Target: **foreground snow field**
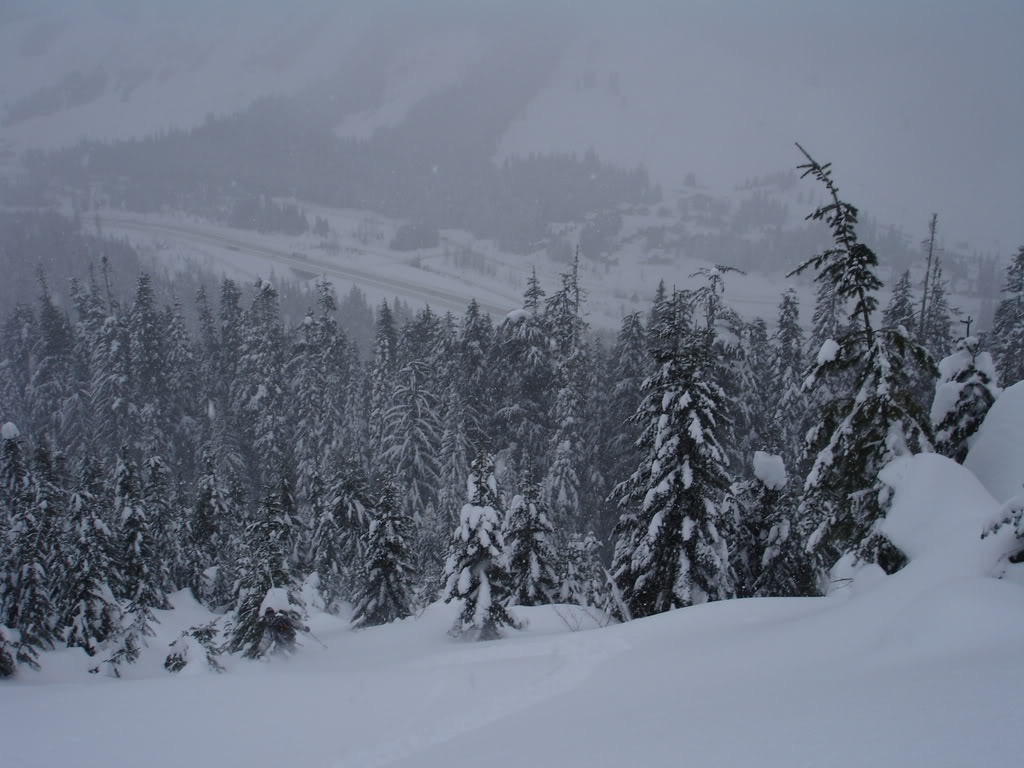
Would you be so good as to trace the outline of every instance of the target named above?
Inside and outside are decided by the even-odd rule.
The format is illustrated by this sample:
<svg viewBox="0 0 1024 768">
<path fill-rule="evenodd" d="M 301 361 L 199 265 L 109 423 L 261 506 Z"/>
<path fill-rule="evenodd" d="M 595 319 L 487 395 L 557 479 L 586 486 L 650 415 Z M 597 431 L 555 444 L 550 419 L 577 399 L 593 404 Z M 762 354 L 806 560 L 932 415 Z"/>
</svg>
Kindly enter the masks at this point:
<svg viewBox="0 0 1024 768">
<path fill-rule="evenodd" d="M 446 636 L 458 607 L 435 603 L 419 617 L 383 627 L 351 632 L 342 617 L 312 615 L 311 628 L 329 647 L 325 650 L 309 638 L 294 659 L 266 663 L 229 659 L 227 674 L 211 674 L 197 664 L 172 677 L 161 666 L 167 644 L 181 628 L 209 618 L 186 592 L 175 596 L 176 610 L 161 614 L 161 635 L 122 681 L 84 673 L 91 662 L 77 650 L 45 654 L 41 673 L 27 672 L 0 687 L 0 731 L 4 765 L 12 768 L 152 766 L 299 766 L 658 766 L 955 766 L 1016 765 L 1019 760 L 1019 711 L 1024 682 L 1024 589 L 1020 573 L 1003 556 L 1014 547 L 1007 531 L 981 540 L 978 533 L 1000 506 L 970 472 L 941 457 L 926 454 L 891 465 L 884 475 L 896 493 L 886 530 L 912 557 L 911 565 L 892 577 L 864 568 L 829 598 L 736 600 L 699 606 L 608 628 L 599 617 L 568 605 L 515 610 L 530 626 L 499 641 L 473 644 Z"/>
</svg>

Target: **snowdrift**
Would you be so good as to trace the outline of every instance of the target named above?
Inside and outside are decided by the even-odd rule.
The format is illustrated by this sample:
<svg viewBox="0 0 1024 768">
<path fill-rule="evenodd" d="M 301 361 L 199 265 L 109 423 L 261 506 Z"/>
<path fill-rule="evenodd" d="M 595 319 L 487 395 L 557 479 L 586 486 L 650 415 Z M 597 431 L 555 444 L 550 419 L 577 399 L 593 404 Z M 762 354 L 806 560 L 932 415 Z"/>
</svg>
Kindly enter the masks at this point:
<svg viewBox="0 0 1024 768">
<path fill-rule="evenodd" d="M 1015 496 L 1024 495 L 1024 381 L 1005 389 L 996 400 L 971 442 L 971 447 L 964 466 L 976 475 L 982 484 L 997 501 L 1004 502 Z"/>
<path fill-rule="evenodd" d="M 596 613 L 565 605 L 513 609 L 527 627 L 488 644 L 453 640 L 446 633 L 458 612 L 458 605 L 433 604 L 421 616 L 381 627 L 351 632 L 344 616 L 313 615 L 309 624 L 330 648 L 309 643 L 290 661 L 262 663 L 229 658 L 227 674 L 215 675 L 193 664 L 174 677 L 161 667 L 166 645 L 182 628 L 211 618 L 187 593 L 174 596 L 175 610 L 161 613 L 160 637 L 121 681 L 83 674 L 90 661 L 77 649 L 46 654 L 42 673 L 25 673 L 0 688 L 5 765 L 29 768 L 67 764 L 79 766 L 307 766 L 540 766 L 707 765 L 820 766 L 926 766 L 1014 765 L 1019 760 L 1019 705 L 1024 676 L 1019 650 L 1024 642 L 1024 587 L 996 577 L 1008 570 L 1009 531 L 982 540 L 980 530 L 1000 505 L 971 472 L 937 455 L 921 455 L 891 464 L 882 477 L 895 494 L 885 532 L 912 557 L 910 565 L 892 577 L 866 567 L 830 598 L 738 600 L 709 604 L 612 627 Z"/>
</svg>

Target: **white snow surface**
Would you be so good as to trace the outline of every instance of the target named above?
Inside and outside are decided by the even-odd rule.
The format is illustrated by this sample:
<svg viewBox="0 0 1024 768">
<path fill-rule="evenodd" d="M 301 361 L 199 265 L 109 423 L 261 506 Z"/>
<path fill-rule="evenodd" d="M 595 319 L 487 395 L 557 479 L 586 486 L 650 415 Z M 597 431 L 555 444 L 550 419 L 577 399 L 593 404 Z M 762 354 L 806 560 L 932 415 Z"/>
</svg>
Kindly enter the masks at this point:
<svg viewBox="0 0 1024 768">
<path fill-rule="evenodd" d="M 980 529 L 999 505 L 969 471 L 938 455 L 896 460 L 882 475 L 893 491 L 893 507 L 883 529 L 912 558 L 909 566 L 891 577 L 863 567 L 848 587 L 827 598 L 736 600 L 712 603 L 611 627 L 596 613 L 567 605 L 512 609 L 527 629 L 509 630 L 501 641 L 474 643 L 448 637 L 459 603 L 431 605 L 420 617 L 353 632 L 345 617 L 313 612 L 308 623 L 327 649 L 302 636 L 304 645 L 293 659 L 259 662 L 228 658 L 225 675 L 210 674 L 197 659 L 176 677 L 161 668 L 167 645 L 182 629 L 212 618 L 185 592 L 173 596 L 174 611 L 159 612 L 158 635 L 121 681 L 85 673 L 94 662 L 77 649 L 44 653 L 42 672 L 25 671 L 0 687 L 0 733 L 4 734 L 4 765 L 32 768 L 47 766 L 179 768 L 183 765 L 270 767 L 473 766 L 486 754 L 489 767 L 676 765 L 684 754 L 701 765 L 818 766 L 861 768 L 865 765 L 950 767 L 1018 764 L 1020 695 L 1024 681 L 1019 649 L 1024 641 L 1024 589 L 1019 578 L 998 579 L 1011 545 L 1009 531 L 981 540 Z"/>
<path fill-rule="evenodd" d="M 755 451 L 753 459 L 753 469 L 755 477 L 771 490 L 781 490 L 787 484 L 787 475 L 784 462 L 781 456 L 771 454 L 761 451 Z"/>
<path fill-rule="evenodd" d="M 840 348 L 838 342 L 832 339 L 828 339 L 823 342 L 816 359 L 819 366 L 835 360 Z"/>
<path fill-rule="evenodd" d="M 17 426 L 12 422 L 5 422 L 0 429 L 0 437 L 4 440 L 15 440 L 20 436 L 20 432 Z"/>
<path fill-rule="evenodd" d="M 1024 494 L 1024 451 L 1021 446 L 1024 435 L 1024 382 L 1020 382 L 1003 390 L 993 405 L 972 441 L 964 466 L 973 472 L 997 501 L 1004 502 L 1016 496 Z"/>
</svg>

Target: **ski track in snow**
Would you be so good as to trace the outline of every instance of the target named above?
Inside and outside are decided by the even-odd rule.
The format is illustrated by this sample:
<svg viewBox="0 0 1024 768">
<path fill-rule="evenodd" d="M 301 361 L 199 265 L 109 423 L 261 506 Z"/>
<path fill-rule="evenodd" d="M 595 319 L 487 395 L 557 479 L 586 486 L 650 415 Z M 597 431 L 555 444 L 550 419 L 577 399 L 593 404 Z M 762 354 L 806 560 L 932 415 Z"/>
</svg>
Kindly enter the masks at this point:
<svg viewBox="0 0 1024 768">
<path fill-rule="evenodd" d="M 333 764 L 331 768 L 375 768 L 390 765 L 415 755 L 425 749 L 439 745 L 533 707 L 540 703 L 571 691 L 587 680 L 609 659 L 630 649 L 630 643 L 620 636 L 594 632 L 582 632 L 559 639 L 552 648 L 551 640 L 501 645 L 488 644 L 483 647 L 448 653 L 417 662 L 414 667 L 436 670 L 439 666 L 453 673 L 430 688 L 423 697 L 429 715 L 431 702 L 451 700 L 461 687 L 471 693 L 486 690 L 486 679 L 491 673 L 500 678 L 508 673 L 507 667 L 518 662 L 529 662 L 544 658 L 546 671 L 527 688 L 490 698 L 481 697 L 458 716 L 446 720 L 442 726 L 435 720 L 409 729 L 399 738 L 350 752 Z M 459 667 L 467 668 L 468 673 L 459 674 Z"/>
</svg>

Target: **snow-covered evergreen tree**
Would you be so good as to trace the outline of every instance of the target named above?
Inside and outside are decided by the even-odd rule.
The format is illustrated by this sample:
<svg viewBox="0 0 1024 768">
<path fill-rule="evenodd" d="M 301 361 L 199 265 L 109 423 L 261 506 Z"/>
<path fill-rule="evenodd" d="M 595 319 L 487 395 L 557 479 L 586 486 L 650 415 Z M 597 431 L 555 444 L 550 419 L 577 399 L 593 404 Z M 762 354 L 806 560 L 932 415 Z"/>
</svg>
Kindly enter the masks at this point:
<svg viewBox="0 0 1024 768">
<path fill-rule="evenodd" d="M 413 586 L 414 572 L 409 540 L 412 532 L 412 521 L 402 510 L 393 487 L 386 484 L 373 508 L 366 547 L 366 561 L 361 569 L 362 584 L 355 597 L 352 623 L 354 627 L 374 626 L 409 617 L 412 613 L 414 602 Z"/>
<path fill-rule="evenodd" d="M 492 457 L 482 454 L 474 460 L 467 483 L 468 500 L 461 510 L 459 524 L 454 531 L 451 551 L 446 564 L 445 602 L 460 599 L 464 601 L 462 610 L 451 631 L 456 635 L 468 634 L 480 640 L 495 639 L 501 626 L 516 626 L 516 622 L 503 605 L 509 593 L 508 576 L 504 566 L 505 554 L 501 526 L 502 519 Z"/>
<path fill-rule="evenodd" d="M 30 472 L 21 456 L 19 433 L 14 424 L 6 423 L 2 427 L 3 453 L 2 469 L 7 541 L 4 570 L 0 575 L 0 624 L 17 631 L 16 659 L 19 663 L 38 668 L 38 652 L 52 648 L 57 635 L 55 629 L 56 613 L 50 581 L 56 578 L 55 568 L 58 564 L 54 549 L 57 531 L 53 515 L 55 511 L 47 508 L 56 491 L 50 485 L 52 478 L 47 477 L 49 457 L 44 445 L 39 448 L 43 455 L 37 458 Z"/>
<path fill-rule="evenodd" d="M 66 640 L 68 647 L 81 647 L 90 656 L 95 655 L 103 644 L 119 633 L 122 618 L 120 605 L 115 597 L 110 581 L 115 574 L 117 543 L 103 513 L 105 491 L 98 468 L 87 459 L 71 494 L 68 507 L 73 547 L 69 561 L 69 592 L 67 596 L 67 609 L 61 623 L 68 628 Z"/>
<path fill-rule="evenodd" d="M 278 293 L 270 283 L 257 281 L 251 307 L 246 313 L 241 335 L 241 345 L 237 365 L 237 373 L 231 384 L 232 409 L 242 421 L 247 454 L 253 471 L 254 481 L 261 488 L 273 483 L 285 461 L 289 436 L 285 407 L 286 390 L 285 363 L 285 339 L 280 320 Z"/>
<path fill-rule="evenodd" d="M 163 456 L 179 475 L 193 477 L 197 469 L 196 461 L 201 439 L 200 432 L 201 418 L 206 409 L 200 407 L 198 362 L 195 355 L 193 342 L 188 330 L 180 303 L 176 300 L 173 306 L 166 307 L 162 313 L 166 336 L 165 347 L 165 362 L 167 373 L 167 398 L 163 407 L 167 412 L 166 417 L 169 441 Z"/>
<path fill-rule="evenodd" d="M 387 434 L 387 413 L 390 403 L 398 367 L 398 338 L 393 315 L 387 303 L 383 302 L 378 312 L 377 321 L 377 328 L 372 365 L 368 372 L 369 402 L 368 425 L 369 454 L 373 462 L 377 461 L 385 449 L 385 442 Z"/>
<path fill-rule="evenodd" d="M 478 425 L 471 424 L 472 410 L 468 405 L 463 388 L 453 381 L 449 386 L 442 407 L 442 428 L 439 446 L 438 476 L 439 480 L 438 498 L 436 507 L 446 522 L 445 529 L 447 533 L 454 524 L 465 497 L 466 479 L 471 458 L 474 454 L 470 435 Z"/>
<path fill-rule="evenodd" d="M 0 338 L 0 401 L 4 410 L 0 413 L 3 423 L 21 423 L 25 425 L 31 423 L 28 413 L 27 392 L 32 375 L 33 359 L 32 351 L 35 344 L 37 325 L 35 314 L 30 306 L 19 302 L 13 308 L 10 314 L 5 320 Z"/>
<path fill-rule="evenodd" d="M 978 429 L 1001 390 L 998 385 L 995 368 L 990 353 L 981 351 L 979 339 L 973 336 L 959 340 L 955 352 L 939 362 L 939 378 L 931 411 L 931 420 L 935 435 L 935 450 L 961 463 L 966 459 L 970 438 Z"/>
<path fill-rule="evenodd" d="M 437 457 L 441 435 L 436 394 L 430 390 L 429 369 L 427 360 L 412 360 L 398 372 L 390 406 L 385 413 L 381 458 L 392 474 L 400 493 L 399 502 L 404 513 L 415 520 L 421 517 L 428 506 L 435 502 L 438 483 Z"/>
<path fill-rule="evenodd" d="M 561 288 L 549 297 L 545 308 L 544 325 L 553 353 L 555 395 L 551 419 L 554 429 L 548 451 L 547 469 L 542 488 L 546 505 L 559 530 L 573 530 L 582 525 L 580 502 L 590 446 L 586 442 L 585 424 L 589 417 L 590 353 L 586 338 L 588 327 L 582 315 L 583 294 L 578 277 L 579 260 L 577 256 L 571 269 L 563 274 Z"/>
<path fill-rule="evenodd" d="M 766 533 L 759 549 L 760 555 L 759 572 L 753 584 L 753 594 L 757 596 L 813 596 L 819 593 L 818 570 L 812 556 L 805 548 L 805 543 L 811 532 L 808 528 L 806 517 L 802 516 L 795 495 L 787 488 L 777 488 L 762 480 L 760 484 L 753 487 L 751 500 L 755 519 L 760 521 L 760 530 Z"/>
<path fill-rule="evenodd" d="M 928 372 L 933 366 L 927 352 L 914 342 L 902 327 L 877 329 L 872 319 L 878 303 L 874 293 L 882 286 L 874 271 L 879 263 L 873 251 L 856 237 L 858 209 L 840 199 L 828 165 L 822 167 L 804 152 L 808 162 L 801 166 L 805 176 L 812 175 L 828 190 L 829 202 L 812 213 L 808 218 L 825 222 L 832 231 L 833 246 L 803 262 L 793 274 L 812 268 L 818 271 L 817 282 L 831 284 L 837 300 L 854 302 L 851 327 L 834 339 L 824 341 L 817 355 L 817 362 L 807 382 L 811 386 L 831 378 L 832 384 L 823 408 L 821 422 L 811 440 L 816 457 L 806 480 L 800 515 L 817 522 L 807 544 L 825 571 L 846 553 L 881 564 L 888 572 L 900 568 L 904 561 L 903 554 L 876 531 L 876 523 L 886 515 L 887 498 L 877 474 L 895 456 L 930 449 L 931 427 L 913 396 L 912 375 L 916 367 Z"/>
<path fill-rule="evenodd" d="M 817 573 L 813 563 L 803 546 L 807 533 L 797 515 L 797 509 L 788 490 L 788 477 L 783 457 L 756 451 L 753 458 L 753 478 L 747 481 L 735 484 L 732 490 L 731 504 L 736 517 L 734 539 L 731 545 L 732 560 L 737 576 L 737 594 L 742 597 L 763 596 L 793 596 L 817 594 Z"/>
<path fill-rule="evenodd" d="M 1017 542 L 1017 548 L 1008 555 L 1009 562 L 1017 564 L 1024 562 L 1024 495 L 1010 498 L 1003 506 L 999 513 L 982 534 L 983 538 L 1008 528 L 1014 532 Z"/>
<path fill-rule="evenodd" d="M 32 433 L 48 437 L 56 445 L 66 444 L 63 418 L 65 403 L 77 390 L 73 332 L 67 316 L 56 307 L 44 278 L 40 276 L 40 302 L 38 326 L 32 351 L 33 362 L 31 378 L 26 393 L 28 406 L 32 420 Z"/>
<path fill-rule="evenodd" d="M 740 329 L 740 344 L 730 357 L 734 358 L 733 376 L 738 388 L 733 397 L 732 417 L 737 437 L 733 450 L 733 456 L 745 456 L 758 449 L 781 450 L 780 436 L 773 428 L 773 417 L 778 392 L 764 383 L 772 380 L 774 355 L 770 345 L 767 324 L 763 318 L 758 317 L 749 323 L 743 323 Z"/>
<path fill-rule="evenodd" d="M 144 503 L 137 466 L 129 457 L 127 447 L 122 447 L 114 475 L 114 512 L 120 528 L 120 552 L 115 594 L 126 601 L 125 618 L 128 624 L 120 638 L 120 646 L 108 660 L 114 673 L 121 662 L 133 663 L 147 642 L 146 638 L 154 635 L 152 627 L 157 621 L 153 611 L 170 607 L 165 594 L 162 590 L 161 557 L 148 513 Z"/>
<path fill-rule="evenodd" d="M 167 363 L 168 330 L 156 302 L 149 275 L 141 274 L 138 279 L 135 298 L 127 319 L 127 328 L 131 369 L 132 408 L 128 411 L 135 446 L 144 456 L 163 455 L 170 444 L 172 433 L 170 399 L 170 373 Z"/>
<path fill-rule="evenodd" d="M 652 346 L 656 372 L 643 383 L 644 398 L 635 417 L 643 429 L 639 442 L 644 456 L 636 472 L 618 487 L 624 512 L 617 529 L 613 574 L 632 617 L 642 617 L 693 604 L 732 597 L 734 589 L 727 544 L 719 528 L 725 522 L 720 503 L 730 483 L 725 467 L 726 457 L 716 433 L 724 422 L 724 395 L 716 380 L 712 351 L 713 330 L 689 328 L 689 310 L 678 293 L 659 307 Z"/>
<path fill-rule="evenodd" d="M 146 458 L 143 465 L 141 482 L 142 503 L 146 513 L 149 532 L 153 540 L 151 546 L 154 553 L 160 553 L 152 562 L 153 575 L 161 593 L 168 594 L 179 588 L 175 578 L 186 570 L 184 566 L 187 557 L 185 549 L 187 537 L 181 527 L 187 524 L 182 518 L 170 483 L 169 470 L 162 457 L 156 454 Z"/>
<path fill-rule="evenodd" d="M 328 611 L 335 611 L 342 600 L 350 598 L 357 585 L 359 567 L 366 559 L 366 536 L 370 523 L 370 492 L 360 466 L 353 461 L 339 466 L 327 489 L 325 504 L 318 507 L 319 517 L 315 522 L 313 541 L 313 566 L 319 577 L 321 595 Z"/>
<path fill-rule="evenodd" d="M 245 549 L 237 565 L 238 574 L 235 591 L 235 606 L 228 634 L 228 648 L 231 653 L 241 652 L 246 658 L 258 658 L 265 652 L 264 641 L 263 603 L 272 589 L 284 589 L 290 605 L 301 605 L 289 561 L 294 523 L 290 515 L 293 504 L 290 485 L 283 477 L 274 488 L 265 494 L 244 536 Z"/>
<path fill-rule="evenodd" d="M 922 242 L 927 258 L 922 287 L 921 305 L 917 320 L 917 340 L 937 360 L 949 355 L 952 338 L 951 329 L 951 311 L 946 298 L 946 284 L 943 278 L 942 262 L 937 238 L 938 214 L 933 214 L 929 222 L 929 237 Z"/>
<path fill-rule="evenodd" d="M 606 572 L 599 560 L 600 543 L 593 533 L 589 532 L 585 534 L 574 534 L 570 536 L 565 548 L 558 598 L 560 602 L 605 610 L 609 608 L 609 586 Z"/>
<path fill-rule="evenodd" d="M 12 677 L 16 672 L 16 646 L 18 645 L 19 639 L 16 631 L 0 624 L 0 679 Z"/>
<path fill-rule="evenodd" d="M 910 275 L 910 271 L 906 270 L 900 277 L 893 289 L 891 298 L 883 313 L 882 318 L 883 328 L 895 328 L 902 325 L 909 331 L 914 331 L 915 312 Z"/>
<path fill-rule="evenodd" d="M 232 554 L 227 547 L 234 521 L 231 510 L 232 506 L 229 493 L 219 474 L 212 449 L 208 445 L 203 451 L 201 459 L 201 473 L 198 477 L 188 530 L 190 536 L 188 557 L 190 577 L 188 583 L 197 599 L 212 607 L 225 597 L 223 581 L 220 590 L 216 589 L 217 579 L 211 581 L 208 575 L 211 568 L 224 569 Z"/>
<path fill-rule="evenodd" d="M 799 318 L 799 303 L 795 290 L 789 289 L 784 293 L 779 305 L 777 326 L 773 338 L 773 352 L 771 370 L 768 387 L 774 395 L 774 408 L 770 418 L 770 432 L 787 467 L 797 467 L 799 458 L 803 452 L 803 438 L 809 426 L 806 406 L 802 392 L 805 365 L 804 338 Z"/>
<path fill-rule="evenodd" d="M 641 387 L 648 373 L 649 357 L 647 350 L 647 334 L 638 312 L 624 317 L 609 364 L 610 382 L 609 391 L 602 412 L 601 434 L 597 439 L 597 458 L 604 476 L 610 483 L 629 476 L 640 463 L 640 454 L 636 444 L 639 433 L 634 417 L 642 398 Z M 611 543 L 614 529 L 619 517 L 618 500 L 614 493 L 607 493 L 605 500 L 597 506 L 590 522 L 600 541 Z"/>
<path fill-rule="evenodd" d="M 544 294 L 532 283 L 527 290 L 527 307 L 523 310 L 510 313 L 497 328 L 488 363 L 492 418 L 490 426 L 493 447 L 507 456 L 508 462 L 525 477 L 540 478 L 547 474 L 549 450 L 552 444 L 551 405 L 554 377 L 554 362 L 543 320 L 534 301 Z M 502 376 L 493 375 L 501 370 Z"/>
<path fill-rule="evenodd" d="M 494 337 L 494 329 L 490 316 L 482 312 L 474 298 L 468 306 L 462 320 L 460 332 L 455 345 L 456 355 L 455 375 L 449 378 L 449 385 L 458 386 L 461 394 L 465 436 L 471 448 L 470 457 L 484 439 L 484 414 L 489 412 L 491 405 L 489 401 L 490 391 L 488 360 Z M 467 459 L 463 467 L 469 467 Z"/>
<path fill-rule="evenodd" d="M 305 317 L 292 352 L 289 367 L 290 389 L 290 416 L 295 436 L 293 446 L 296 468 L 296 491 L 301 507 L 307 509 L 312 504 L 314 477 L 323 478 L 331 460 L 341 443 L 341 427 L 344 421 L 344 402 L 348 379 L 348 360 L 347 339 L 338 326 L 336 318 L 337 305 L 331 283 L 320 279 L 316 285 L 317 313 L 310 312 Z"/>
<path fill-rule="evenodd" d="M 217 620 L 206 624 L 192 627 L 182 632 L 169 646 L 169 652 L 164 662 L 165 669 L 172 673 L 178 673 L 195 660 L 201 657 L 205 661 L 207 669 L 218 673 L 223 672 L 224 668 L 217 659 L 223 650 L 223 646 L 217 642 L 220 631 Z"/>
<path fill-rule="evenodd" d="M 812 316 L 811 334 L 808 340 L 807 352 L 811 360 L 815 359 L 825 344 L 840 337 L 847 322 L 846 310 L 846 297 L 837 293 L 836 286 L 830 281 L 820 281 L 817 288 L 815 305 Z"/>
<path fill-rule="evenodd" d="M 90 387 L 92 411 L 92 421 L 96 426 L 96 444 L 103 449 L 105 462 L 115 458 L 120 445 L 135 441 L 130 415 L 135 413 L 131 388 L 132 364 L 129 354 L 128 331 L 124 318 L 114 312 L 105 317 L 97 333 L 90 355 L 89 366 L 91 377 Z"/>
<path fill-rule="evenodd" d="M 930 296 L 919 337 L 922 345 L 937 360 L 949 354 L 953 338 L 952 319 L 954 309 L 950 307 L 947 297 L 947 284 L 943 277 L 941 262 L 937 260 L 934 265 Z"/>
<path fill-rule="evenodd" d="M 243 422 L 241 403 L 233 401 L 241 363 L 244 313 L 241 306 L 241 292 L 234 282 L 225 278 L 221 285 L 216 333 L 206 331 L 202 336 L 204 348 L 212 352 L 213 357 L 204 363 L 203 369 L 208 371 L 210 384 L 206 401 L 207 428 L 212 452 L 217 457 L 218 469 L 227 483 L 233 479 L 240 480 L 245 476 L 246 470 L 242 444 Z"/>
<path fill-rule="evenodd" d="M 1003 385 L 1007 387 L 1024 379 L 1024 244 L 1019 248 L 1007 270 L 1003 291 L 1007 296 L 997 305 L 992 332 L 993 355 Z"/>
<path fill-rule="evenodd" d="M 543 508 L 538 487 L 533 486 L 526 489 L 525 493 L 514 497 L 509 507 L 507 524 L 504 539 L 508 563 L 509 587 L 509 605 L 521 605 L 530 606 L 551 603 L 555 597 L 558 589 L 557 557 L 553 545 L 553 529 Z"/>
</svg>

